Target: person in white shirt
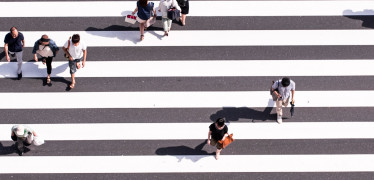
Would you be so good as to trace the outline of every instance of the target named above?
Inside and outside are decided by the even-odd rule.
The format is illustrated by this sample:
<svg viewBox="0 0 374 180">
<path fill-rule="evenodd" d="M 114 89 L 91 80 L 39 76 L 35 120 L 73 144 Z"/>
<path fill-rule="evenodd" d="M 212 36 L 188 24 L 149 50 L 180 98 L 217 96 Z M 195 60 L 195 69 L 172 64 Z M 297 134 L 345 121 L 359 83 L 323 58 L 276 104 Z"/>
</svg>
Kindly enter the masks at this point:
<svg viewBox="0 0 374 180">
<path fill-rule="evenodd" d="M 277 117 L 277 121 L 280 125 L 282 122 L 282 117 L 283 113 L 282 110 L 282 106 L 283 106 L 287 107 L 289 103 L 290 97 L 291 99 L 292 104 L 294 104 L 295 100 L 294 101 L 295 89 L 295 82 L 291 80 L 287 77 L 285 77 L 277 81 L 272 85 L 272 90 L 271 88 L 272 93 L 276 98 L 276 107 Z"/>
<path fill-rule="evenodd" d="M 179 10 L 180 11 L 181 9 L 178 4 L 176 0 L 160 0 L 159 6 L 159 10 L 158 11 L 162 13 L 162 20 L 164 31 L 164 36 L 168 36 L 168 34 L 171 28 L 172 20 L 168 18 L 168 9 L 172 8 L 173 7 Z"/>
<path fill-rule="evenodd" d="M 79 34 L 74 34 L 64 45 L 62 49 L 63 49 L 65 53 L 67 58 L 69 59 L 69 65 L 72 81 L 69 87 L 72 89 L 74 88 L 76 83 L 75 78 L 75 72 L 79 69 L 80 69 L 81 64 L 80 64 L 82 60 L 82 68 L 83 66 L 84 68 L 87 55 L 87 47 L 85 43 L 80 41 L 80 37 Z"/>
<path fill-rule="evenodd" d="M 37 136 L 36 132 L 34 130 L 27 126 L 23 125 L 14 125 L 11 129 L 11 139 L 16 142 L 16 145 L 19 155 L 22 156 L 24 152 L 24 148 L 25 146 L 29 146 L 31 145 L 33 141 L 35 136 Z"/>
</svg>

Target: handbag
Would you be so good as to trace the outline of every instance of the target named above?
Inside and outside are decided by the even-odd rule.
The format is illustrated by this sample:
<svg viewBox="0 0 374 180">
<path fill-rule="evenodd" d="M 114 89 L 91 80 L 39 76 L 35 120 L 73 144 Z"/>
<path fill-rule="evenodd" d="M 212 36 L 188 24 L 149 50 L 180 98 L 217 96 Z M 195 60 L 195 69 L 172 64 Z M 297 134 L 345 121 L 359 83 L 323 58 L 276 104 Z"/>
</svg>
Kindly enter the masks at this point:
<svg viewBox="0 0 374 180">
<path fill-rule="evenodd" d="M 69 53 L 70 43 L 71 37 L 69 37 L 68 42 L 68 46 L 66 50 L 68 54 Z M 71 60 L 69 58 L 69 55 L 65 53 L 64 56 L 67 60 Z"/>
<path fill-rule="evenodd" d="M 177 9 L 173 7 L 174 8 L 169 8 L 167 13 L 168 19 L 175 20 L 179 18 L 180 16 L 180 10 Z"/>
<path fill-rule="evenodd" d="M 270 88 L 270 95 L 272 95 L 273 102 L 274 100 L 275 102 L 278 98 L 278 97 L 274 92 L 275 91 L 277 91 L 279 94 L 279 89 L 278 91 L 279 85 L 279 80 L 277 81 L 278 87 L 273 91 L 272 90 L 272 86 Z M 274 81 L 272 81 L 272 85 L 274 84 Z"/>
<path fill-rule="evenodd" d="M 233 137 L 233 133 L 231 134 L 224 139 L 223 141 L 221 140 L 218 141 L 218 143 L 220 143 L 222 148 L 224 149 L 225 148 L 234 141 Z"/>
<path fill-rule="evenodd" d="M 38 136 L 34 136 L 33 143 L 35 146 L 39 146 L 45 143 L 45 141 L 41 138 Z"/>
<path fill-rule="evenodd" d="M 131 15 L 127 15 L 125 19 L 125 22 L 132 24 L 135 24 L 136 22 L 136 16 Z"/>
</svg>

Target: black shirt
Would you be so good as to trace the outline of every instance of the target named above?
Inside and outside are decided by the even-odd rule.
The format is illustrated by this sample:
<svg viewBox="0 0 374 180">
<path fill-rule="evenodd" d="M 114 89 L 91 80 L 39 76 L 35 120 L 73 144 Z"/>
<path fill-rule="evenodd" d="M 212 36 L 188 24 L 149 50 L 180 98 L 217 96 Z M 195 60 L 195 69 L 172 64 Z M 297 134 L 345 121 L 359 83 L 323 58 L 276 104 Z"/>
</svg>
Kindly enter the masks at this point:
<svg viewBox="0 0 374 180">
<path fill-rule="evenodd" d="M 210 131 L 212 132 L 211 135 L 212 139 L 217 140 L 215 141 L 221 140 L 228 131 L 228 128 L 225 124 L 224 127 L 222 130 L 218 130 L 216 127 L 215 123 L 212 123 L 209 127 Z"/>
<path fill-rule="evenodd" d="M 18 32 L 18 36 L 15 38 L 12 37 L 11 33 L 9 33 L 5 36 L 4 43 L 8 44 L 8 51 L 14 52 L 18 52 L 22 51 L 23 47 L 22 41 L 24 40 L 24 37 L 22 33 Z"/>
</svg>

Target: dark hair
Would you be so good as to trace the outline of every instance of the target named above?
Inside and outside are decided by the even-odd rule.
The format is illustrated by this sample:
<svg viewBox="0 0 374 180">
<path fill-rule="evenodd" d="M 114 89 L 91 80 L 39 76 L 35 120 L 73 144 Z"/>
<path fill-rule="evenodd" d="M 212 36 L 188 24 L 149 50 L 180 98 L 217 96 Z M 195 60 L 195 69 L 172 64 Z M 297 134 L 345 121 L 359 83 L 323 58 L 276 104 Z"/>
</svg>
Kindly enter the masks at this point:
<svg viewBox="0 0 374 180">
<path fill-rule="evenodd" d="M 78 43 L 80 40 L 80 38 L 79 34 L 74 34 L 72 37 L 72 43 Z"/>
<path fill-rule="evenodd" d="M 10 33 L 11 32 L 15 30 L 19 30 L 14 26 L 13 25 L 10 29 Z"/>
<path fill-rule="evenodd" d="M 148 0 L 139 0 L 139 5 L 144 8 L 148 5 L 147 4 Z"/>
<path fill-rule="evenodd" d="M 288 87 L 290 84 L 290 78 L 286 77 L 284 77 L 283 79 L 282 77 L 282 82 L 281 83 L 283 87 Z"/>
<path fill-rule="evenodd" d="M 218 118 L 216 121 L 217 125 L 220 127 L 224 126 L 225 122 L 226 121 L 222 118 Z"/>
</svg>

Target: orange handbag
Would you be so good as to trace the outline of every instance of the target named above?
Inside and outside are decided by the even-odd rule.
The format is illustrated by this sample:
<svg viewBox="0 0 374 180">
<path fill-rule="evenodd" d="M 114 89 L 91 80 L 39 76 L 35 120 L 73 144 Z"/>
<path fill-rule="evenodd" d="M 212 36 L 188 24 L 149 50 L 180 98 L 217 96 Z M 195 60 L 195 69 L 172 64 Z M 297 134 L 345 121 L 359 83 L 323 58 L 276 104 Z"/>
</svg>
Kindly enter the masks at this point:
<svg viewBox="0 0 374 180">
<path fill-rule="evenodd" d="M 233 136 L 232 138 L 233 134 L 230 134 L 230 135 L 226 137 L 223 141 L 221 140 L 217 141 L 222 145 L 220 146 L 224 149 L 225 148 L 234 141 Z"/>
</svg>

